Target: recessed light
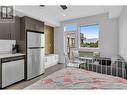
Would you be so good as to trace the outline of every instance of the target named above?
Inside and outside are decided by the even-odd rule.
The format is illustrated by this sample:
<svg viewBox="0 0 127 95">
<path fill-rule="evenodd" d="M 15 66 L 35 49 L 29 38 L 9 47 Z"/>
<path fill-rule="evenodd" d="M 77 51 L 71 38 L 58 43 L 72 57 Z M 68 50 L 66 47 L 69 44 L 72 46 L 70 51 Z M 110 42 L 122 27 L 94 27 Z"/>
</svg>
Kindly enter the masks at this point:
<svg viewBox="0 0 127 95">
<path fill-rule="evenodd" d="M 66 16 L 64 13 L 63 16 Z"/>
</svg>

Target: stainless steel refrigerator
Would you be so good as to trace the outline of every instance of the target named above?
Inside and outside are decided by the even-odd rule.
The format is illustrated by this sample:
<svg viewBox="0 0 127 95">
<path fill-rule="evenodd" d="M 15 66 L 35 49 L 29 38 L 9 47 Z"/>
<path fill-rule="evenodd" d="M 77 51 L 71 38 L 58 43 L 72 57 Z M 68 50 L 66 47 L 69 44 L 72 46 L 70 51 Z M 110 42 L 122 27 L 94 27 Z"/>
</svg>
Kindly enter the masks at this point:
<svg viewBox="0 0 127 95">
<path fill-rule="evenodd" d="M 44 71 L 44 55 L 45 53 L 44 54 L 45 41 L 45 37 L 44 32 L 39 32 L 35 31 L 37 32 L 31 31 L 27 31 L 27 80 L 31 79 L 44 73 L 45 69 Z"/>
</svg>

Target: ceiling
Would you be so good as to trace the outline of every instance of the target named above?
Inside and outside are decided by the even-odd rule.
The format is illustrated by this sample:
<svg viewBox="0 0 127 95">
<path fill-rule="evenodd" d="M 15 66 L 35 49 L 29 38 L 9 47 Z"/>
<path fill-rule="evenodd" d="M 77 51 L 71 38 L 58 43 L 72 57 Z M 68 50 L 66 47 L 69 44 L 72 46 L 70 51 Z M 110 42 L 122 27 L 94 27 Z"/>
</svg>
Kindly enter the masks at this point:
<svg viewBox="0 0 127 95">
<path fill-rule="evenodd" d="M 43 21 L 48 25 L 55 26 L 53 27 L 58 26 L 59 26 L 61 21 L 64 21 L 78 18 L 83 17 L 84 17 L 100 14 L 105 13 L 109 13 L 109 18 L 112 18 L 119 17 L 119 16 L 121 12 L 123 7 L 121 6 L 67 6 L 68 8 L 67 10 L 63 10 L 60 6 L 49 6 L 41 7 L 38 5 L 33 6 L 15 6 L 16 15 L 21 16 L 29 16 L 39 20 Z"/>
</svg>

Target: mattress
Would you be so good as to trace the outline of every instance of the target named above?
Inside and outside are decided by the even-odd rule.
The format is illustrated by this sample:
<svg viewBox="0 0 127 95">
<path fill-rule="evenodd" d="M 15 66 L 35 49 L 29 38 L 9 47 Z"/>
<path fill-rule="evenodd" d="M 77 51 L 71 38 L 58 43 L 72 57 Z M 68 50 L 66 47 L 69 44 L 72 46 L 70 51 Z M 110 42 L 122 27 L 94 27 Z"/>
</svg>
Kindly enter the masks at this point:
<svg viewBox="0 0 127 95">
<path fill-rule="evenodd" d="M 42 79 L 41 79 L 35 83 L 25 88 L 26 89 L 127 89 L 127 80 L 121 78 L 108 75 L 100 74 L 98 73 L 85 70 L 76 68 L 65 68 L 63 69 L 62 69 Z"/>
</svg>

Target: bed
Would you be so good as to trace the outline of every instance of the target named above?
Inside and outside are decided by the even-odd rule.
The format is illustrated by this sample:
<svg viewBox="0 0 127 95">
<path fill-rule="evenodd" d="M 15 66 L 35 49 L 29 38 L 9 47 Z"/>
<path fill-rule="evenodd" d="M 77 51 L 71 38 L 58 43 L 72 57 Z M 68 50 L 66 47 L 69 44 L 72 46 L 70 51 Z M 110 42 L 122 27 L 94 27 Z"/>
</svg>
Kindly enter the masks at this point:
<svg viewBox="0 0 127 95">
<path fill-rule="evenodd" d="M 66 68 L 62 69 L 44 78 L 29 86 L 24 89 L 127 89 L 127 80 L 121 78 L 108 75 L 101 74 L 94 72 L 88 71 L 83 69 L 73 68 Z"/>
</svg>

